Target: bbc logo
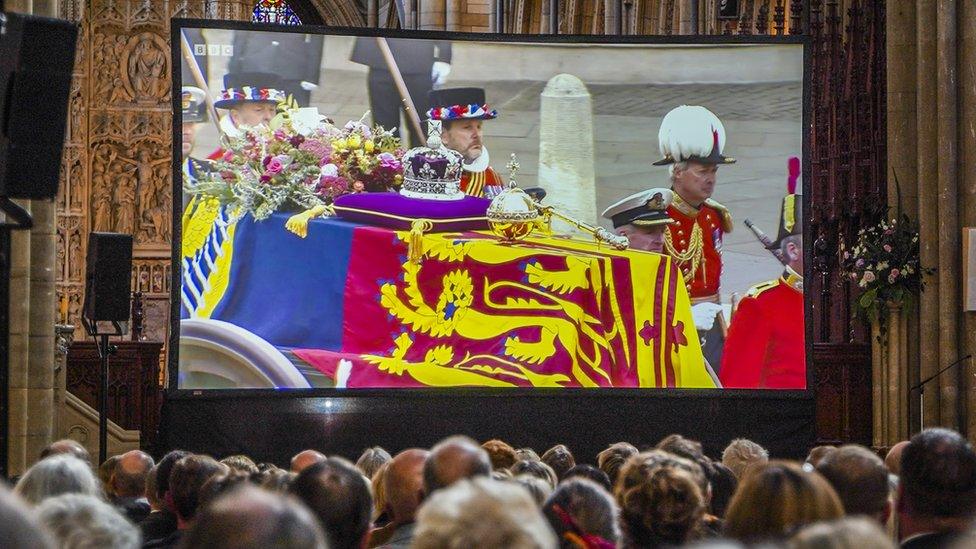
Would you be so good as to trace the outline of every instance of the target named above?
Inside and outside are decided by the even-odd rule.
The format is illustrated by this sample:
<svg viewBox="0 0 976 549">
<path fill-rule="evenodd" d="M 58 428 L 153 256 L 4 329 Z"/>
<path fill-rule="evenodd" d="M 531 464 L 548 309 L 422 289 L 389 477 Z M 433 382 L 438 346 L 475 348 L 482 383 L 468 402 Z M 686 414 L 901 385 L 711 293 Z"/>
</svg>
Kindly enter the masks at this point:
<svg viewBox="0 0 976 549">
<path fill-rule="evenodd" d="M 227 44 L 216 44 L 212 45 L 204 44 L 194 44 L 194 55 L 199 56 L 233 56 L 233 45 Z"/>
</svg>

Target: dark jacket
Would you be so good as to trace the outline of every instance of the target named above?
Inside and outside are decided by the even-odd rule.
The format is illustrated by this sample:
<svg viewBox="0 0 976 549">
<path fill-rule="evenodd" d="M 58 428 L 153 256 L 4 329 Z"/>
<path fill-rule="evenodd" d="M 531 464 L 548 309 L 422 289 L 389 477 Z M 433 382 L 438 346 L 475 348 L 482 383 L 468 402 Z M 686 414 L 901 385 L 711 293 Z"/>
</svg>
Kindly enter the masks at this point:
<svg viewBox="0 0 976 549">
<path fill-rule="evenodd" d="M 386 38 L 401 74 L 430 75 L 432 66 L 435 61 L 450 63 L 452 53 L 450 41 L 439 41 L 419 39 L 408 39 Z M 350 58 L 353 62 L 369 66 L 374 69 L 388 70 L 387 64 L 380 51 L 375 38 L 371 37 L 357 37 Z"/>
</svg>

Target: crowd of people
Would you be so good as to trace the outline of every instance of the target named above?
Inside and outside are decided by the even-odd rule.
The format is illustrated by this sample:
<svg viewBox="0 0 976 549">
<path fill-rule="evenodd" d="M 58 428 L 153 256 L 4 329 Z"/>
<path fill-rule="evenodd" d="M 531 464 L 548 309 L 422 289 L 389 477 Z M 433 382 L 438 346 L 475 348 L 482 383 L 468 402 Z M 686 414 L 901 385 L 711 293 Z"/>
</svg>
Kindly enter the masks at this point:
<svg viewBox="0 0 976 549">
<path fill-rule="evenodd" d="M 0 486 L 0 547 L 35 548 L 367 548 L 583 548 L 587 549 L 677 547 L 885 548 L 976 547 L 976 454 L 968 441 L 951 430 L 929 429 L 892 448 L 884 460 L 864 446 L 815 447 L 803 463 L 771 459 L 764 447 L 745 439 L 733 440 L 715 460 L 704 454 L 700 443 L 675 434 L 644 450 L 625 442 L 612 444 L 587 464 L 562 444 L 541 453 L 493 439 L 482 444 L 463 436 L 450 436 L 429 449 L 409 448 L 392 456 L 379 446 L 365 450 L 356 463 L 308 449 L 295 455 L 286 469 L 239 454 L 218 459 L 175 449 L 157 461 L 138 449 L 113 457 L 94 470 L 85 448 L 70 439 L 51 444 L 11 490 Z"/>
</svg>

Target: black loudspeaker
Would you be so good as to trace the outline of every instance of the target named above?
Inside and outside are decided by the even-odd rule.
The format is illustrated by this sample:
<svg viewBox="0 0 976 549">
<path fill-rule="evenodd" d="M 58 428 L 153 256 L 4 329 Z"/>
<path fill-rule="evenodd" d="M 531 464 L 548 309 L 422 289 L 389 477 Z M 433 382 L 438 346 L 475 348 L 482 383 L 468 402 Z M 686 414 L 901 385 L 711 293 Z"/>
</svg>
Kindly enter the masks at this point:
<svg viewBox="0 0 976 549">
<path fill-rule="evenodd" d="M 91 232 L 89 236 L 86 265 L 87 273 L 83 316 L 91 322 L 108 321 L 124 322 L 130 318 L 130 285 L 132 265 L 132 254 L 133 240 L 131 235 L 124 234 Z"/>
<path fill-rule="evenodd" d="M 27 15 L 8 13 L 0 35 L 0 196 L 15 198 L 45 199 L 55 197 L 57 193 L 77 37 L 77 25 L 67 21 Z"/>
</svg>

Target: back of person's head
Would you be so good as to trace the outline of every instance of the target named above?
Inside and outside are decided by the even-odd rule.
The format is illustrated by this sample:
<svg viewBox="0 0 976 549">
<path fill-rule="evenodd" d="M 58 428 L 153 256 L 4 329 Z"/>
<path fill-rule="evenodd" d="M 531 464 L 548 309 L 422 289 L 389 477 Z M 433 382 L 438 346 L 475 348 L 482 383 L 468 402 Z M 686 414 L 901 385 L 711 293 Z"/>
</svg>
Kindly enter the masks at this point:
<svg viewBox="0 0 976 549">
<path fill-rule="evenodd" d="M 55 538 L 60 549 L 92 549 L 96 548 L 137 549 L 142 545 L 141 532 L 111 505 L 94 496 L 79 494 L 64 494 L 44 501 L 37 509 L 38 518 Z"/>
<path fill-rule="evenodd" d="M 764 466 L 752 467 L 741 481 L 739 487 L 730 504 L 725 519 L 725 533 L 729 536 L 748 543 L 782 540 L 804 525 L 824 520 L 833 520 L 843 516 L 843 508 L 840 500 L 831 486 L 819 473 L 806 471 L 797 464 L 783 461 L 772 461 Z"/>
<path fill-rule="evenodd" d="M 360 547 L 369 531 L 372 509 L 372 498 L 367 480 L 355 466 L 342 458 L 332 457 L 309 466 L 298 475 L 290 487 L 290 493 L 298 497 L 315 515 L 327 536 L 330 547 L 334 549 L 354 549 Z"/>
<path fill-rule="evenodd" d="M 597 464 L 598 468 L 606 473 L 612 485 L 616 484 L 619 472 L 624 463 L 632 456 L 638 454 L 637 447 L 625 442 L 619 442 L 609 446 L 598 454 L 597 459 Z"/>
<path fill-rule="evenodd" d="M 387 510 L 387 503 L 385 481 L 387 470 L 389 466 L 389 461 L 378 469 L 370 481 L 371 491 L 373 498 L 373 513 L 372 517 L 374 521 L 381 518 L 388 519 Z"/>
<path fill-rule="evenodd" d="M 169 480 L 169 488 L 176 515 L 184 521 L 189 521 L 194 519 L 199 508 L 199 500 L 203 487 L 211 478 L 228 472 L 229 468 L 208 456 L 191 454 L 180 459 L 172 467 Z"/>
<path fill-rule="evenodd" d="M 673 434 L 661 440 L 655 448 L 662 450 L 686 459 L 698 464 L 706 478 L 709 479 L 714 475 L 712 460 L 705 455 L 701 443 L 678 434 Z M 708 486 L 704 486 L 706 500 L 709 496 Z"/>
<path fill-rule="evenodd" d="M 441 441 L 432 448 L 424 467 L 424 480 L 425 492 L 429 495 L 439 489 L 449 486 L 458 480 L 480 476 L 488 476 L 492 471 L 492 464 L 487 452 L 473 440 L 464 436 L 452 436 Z"/>
<path fill-rule="evenodd" d="M 378 469 L 384 464 L 388 462 L 392 459 L 390 454 L 381 447 L 377 446 L 366 449 L 357 460 L 355 465 L 368 479 L 372 479 Z"/>
<path fill-rule="evenodd" d="M 169 481 L 173 466 L 178 461 L 184 457 L 191 455 L 190 452 L 183 450 L 173 450 L 164 455 L 159 461 L 156 467 L 156 478 L 157 496 L 160 501 L 166 502 L 166 495 L 170 490 L 169 485 Z M 174 508 L 169 510 L 175 512 Z"/>
<path fill-rule="evenodd" d="M 805 463 L 809 464 L 815 468 L 818 466 L 821 461 L 836 450 L 836 446 L 830 445 L 821 445 L 812 448 L 809 453 L 805 461 Z"/>
<path fill-rule="evenodd" d="M 54 544 L 33 513 L 24 502 L 0 483 L 0 547 L 32 549 L 53 549 Z"/>
<path fill-rule="evenodd" d="M 639 454 L 630 458 L 621 471 L 616 487 L 616 498 L 621 510 L 621 518 L 630 544 L 639 547 L 665 545 L 681 545 L 701 535 L 707 506 L 706 492 L 707 484 L 699 466 L 691 460 L 658 450 Z"/>
<path fill-rule="evenodd" d="M 721 462 L 713 462 L 712 473 L 709 479 L 712 494 L 710 504 L 712 515 L 721 518 L 725 516 L 730 502 L 738 486 L 738 480 L 732 471 Z"/>
<path fill-rule="evenodd" d="M 516 461 L 516 453 L 514 448 L 506 442 L 496 439 L 486 441 L 482 444 L 482 448 L 487 452 L 493 469 L 502 469 L 511 467 Z"/>
<path fill-rule="evenodd" d="M 549 486 L 550 491 L 555 488 L 558 481 L 557 473 L 547 464 L 543 461 L 521 461 L 515 463 L 510 469 L 513 476 L 526 475 L 537 477 L 546 482 Z"/>
<path fill-rule="evenodd" d="M 522 448 L 516 449 L 516 461 L 524 461 L 528 460 L 533 461 L 540 461 L 541 459 L 539 455 L 531 448 L 525 447 L 527 448 Z"/>
<path fill-rule="evenodd" d="M 105 461 L 101 463 L 97 471 L 97 476 L 105 493 L 110 497 L 114 497 L 115 494 L 111 484 L 111 480 L 114 473 L 116 464 L 119 460 L 121 456 L 117 455 L 109 456 Z"/>
<path fill-rule="evenodd" d="M 259 472 L 256 463 L 249 457 L 245 455 L 231 455 L 220 460 L 220 462 L 235 471 L 249 475 L 254 474 Z"/>
<path fill-rule="evenodd" d="M 153 510 L 158 510 L 162 508 L 162 502 L 158 495 L 158 476 L 159 466 L 157 465 L 152 468 L 147 474 L 145 482 L 145 490 L 144 495 Z"/>
<path fill-rule="evenodd" d="M 147 454 L 139 450 L 133 450 L 121 455 L 115 464 L 111 479 L 112 492 L 119 498 L 142 497 L 145 492 L 146 477 L 155 464 L 152 458 Z"/>
<path fill-rule="evenodd" d="M 296 474 L 286 470 L 278 468 L 273 468 L 251 475 L 251 481 L 263 488 L 274 493 L 286 493 L 292 482 L 297 476 Z"/>
<path fill-rule="evenodd" d="M 579 477 L 567 477 L 555 490 L 543 506 L 544 515 L 557 536 L 561 547 L 565 549 L 575 549 L 579 547 L 578 540 L 588 541 L 587 547 L 600 546 L 593 544 L 602 540 L 609 546 L 616 546 L 621 536 L 618 519 L 619 511 L 616 503 L 610 494 L 599 485 L 585 478 Z"/>
<path fill-rule="evenodd" d="M 46 498 L 69 493 L 83 494 L 101 497 L 103 493 L 99 482 L 95 477 L 89 465 L 70 454 L 56 454 L 42 460 L 33 465 L 18 481 L 14 491 L 29 504 L 36 505 Z"/>
<path fill-rule="evenodd" d="M 976 454 L 969 442 L 956 432 L 945 429 L 928 429 L 914 436 L 903 452 L 901 464 L 899 510 L 911 516 L 944 519 L 969 518 L 976 512 Z"/>
<path fill-rule="evenodd" d="M 895 549 L 895 544 L 876 522 L 866 517 L 847 517 L 836 520 L 814 523 L 803 528 L 789 540 L 788 546 L 791 549 Z"/>
<path fill-rule="evenodd" d="M 540 508 L 549 497 L 553 491 L 553 485 L 546 480 L 529 474 L 519 474 L 510 479 L 509 481 L 521 486 L 526 490 Z"/>
<path fill-rule="evenodd" d="M 91 456 L 87 449 L 80 443 L 71 439 L 64 439 L 53 442 L 43 449 L 40 455 L 40 459 L 44 459 L 50 456 L 58 454 L 70 454 L 87 464 L 91 465 Z"/>
<path fill-rule="evenodd" d="M 570 469 L 576 465 L 575 458 L 569 449 L 564 444 L 559 444 L 547 450 L 541 457 L 541 461 L 550 466 L 556 474 L 558 480 L 562 480 Z"/>
<path fill-rule="evenodd" d="M 847 445 L 839 448 L 821 460 L 816 469 L 832 486 L 838 494 L 847 515 L 866 515 L 885 523 L 889 512 L 889 491 L 888 471 L 880 457 L 866 448 L 855 445 Z"/>
<path fill-rule="evenodd" d="M 424 496 L 423 475 L 424 464 L 429 454 L 428 450 L 418 449 L 408 449 L 398 454 L 385 466 L 384 491 L 385 496 L 392 520 L 399 524 L 413 522 Z"/>
<path fill-rule="evenodd" d="M 237 470 L 231 469 L 228 465 L 228 470 L 210 477 L 200 488 L 198 495 L 198 513 L 224 494 L 250 482 L 250 476 Z"/>
<path fill-rule="evenodd" d="M 327 460 L 327 456 L 318 451 L 310 449 L 306 449 L 293 456 L 290 462 L 290 470 L 295 473 L 300 473 L 306 468 L 316 463 Z"/>
<path fill-rule="evenodd" d="M 562 481 L 565 481 L 574 478 L 585 478 L 596 483 L 606 490 L 608 493 L 612 492 L 613 488 L 609 478 L 605 472 L 589 464 L 577 464 L 567 472 Z"/>
<path fill-rule="evenodd" d="M 187 532 L 182 540 L 182 547 L 188 549 L 324 549 L 328 547 L 324 533 L 314 517 L 305 506 L 290 497 L 272 493 L 246 484 L 242 484 L 221 495 L 200 513 L 200 517 Z"/>
<path fill-rule="evenodd" d="M 747 439 L 741 438 L 732 440 L 722 453 L 722 464 L 731 470 L 737 479 L 741 480 L 747 468 L 755 464 L 763 465 L 769 462 L 769 458 L 768 451 L 757 443 Z"/>
<path fill-rule="evenodd" d="M 887 453 L 884 460 L 885 465 L 891 474 L 898 476 L 901 474 L 901 461 L 904 448 L 910 443 L 907 440 L 898 442 L 891 447 Z"/>
<path fill-rule="evenodd" d="M 455 549 L 483 547 L 487 548 L 502 547 L 516 549 L 557 548 L 556 539 L 537 506 L 525 489 L 512 483 L 495 481 L 488 478 L 476 478 L 460 481 L 449 487 L 438 491 L 429 498 L 419 512 L 412 549 Z"/>
</svg>

